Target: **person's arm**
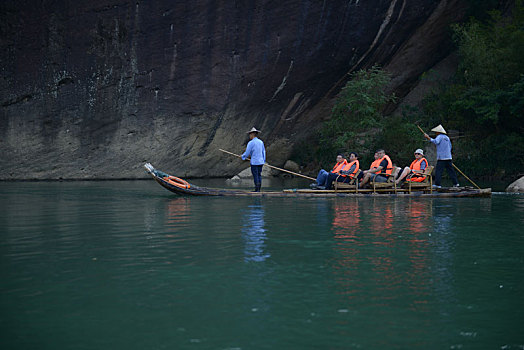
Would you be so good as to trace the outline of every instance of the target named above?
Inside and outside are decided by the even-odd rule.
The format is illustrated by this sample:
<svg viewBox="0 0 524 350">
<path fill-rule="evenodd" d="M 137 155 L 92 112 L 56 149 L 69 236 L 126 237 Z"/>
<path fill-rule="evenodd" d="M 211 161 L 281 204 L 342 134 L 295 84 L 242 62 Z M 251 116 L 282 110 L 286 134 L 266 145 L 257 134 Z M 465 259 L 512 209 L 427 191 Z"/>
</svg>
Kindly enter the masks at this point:
<svg viewBox="0 0 524 350">
<path fill-rule="evenodd" d="M 246 160 L 247 157 L 251 156 L 252 152 L 253 144 L 250 140 L 247 145 L 246 150 L 241 156 L 242 160 Z"/>
<path fill-rule="evenodd" d="M 380 165 L 379 167 L 374 167 L 370 169 L 364 171 L 364 173 L 369 173 L 373 174 L 377 172 L 381 169 Z"/>
<path fill-rule="evenodd" d="M 382 170 L 385 169 L 383 170 L 387 169 L 388 162 L 387 159 L 383 159 L 385 160 L 382 160 L 378 167 L 376 167 L 376 170 L 372 172 L 375 173 L 377 173 Z"/>
<path fill-rule="evenodd" d="M 422 170 L 412 170 L 413 173 L 415 173 L 419 174 L 424 172 L 427 165 L 426 161 L 424 159 L 420 164 L 420 169 Z"/>
<path fill-rule="evenodd" d="M 435 139 L 429 138 L 429 141 L 436 145 L 439 145 L 442 139 L 442 137 L 439 137 L 442 135 L 438 135 Z"/>
<path fill-rule="evenodd" d="M 344 175 L 348 175 L 354 172 L 356 167 L 356 164 L 353 164 L 350 168 L 349 170 L 345 171 L 344 171 L 339 172 Z"/>
</svg>

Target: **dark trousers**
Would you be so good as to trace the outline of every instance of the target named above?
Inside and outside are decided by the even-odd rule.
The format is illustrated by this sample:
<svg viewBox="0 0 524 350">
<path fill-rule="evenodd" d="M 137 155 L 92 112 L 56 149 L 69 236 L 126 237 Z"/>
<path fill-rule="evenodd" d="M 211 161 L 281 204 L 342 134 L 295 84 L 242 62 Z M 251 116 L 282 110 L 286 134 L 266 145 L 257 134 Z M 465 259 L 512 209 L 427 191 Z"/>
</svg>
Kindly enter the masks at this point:
<svg viewBox="0 0 524 350">
<path fill-rule="evenodd" d="M 348 175 L 347 177 L 339 176 L 339 174 L 335 173 L 329 173 L 329 174 L 324 185 L 326 189 L 330 189 L 332 188 L 332 184 L 334 181 L 347 183 L 350 182 L 351 179 Z"/>
<path fill-rule="evenodd" d="M 458 185 L 458 180 L 452 164 L 452 160 L 437 160 L 437 162 L 435 172 L 435 185 L 440 186 L 441 184 L 441 180 L 444 168 L 446 169 L 448 174 L 454 185 Z"/>
<path fill-rule="evenodd" d="M 263 165 L 251 165 L 251 171 L 253 176 L 255 187 L 256 188 L 260 189 L 262 180 L 261 174 Z"/>
</svg>

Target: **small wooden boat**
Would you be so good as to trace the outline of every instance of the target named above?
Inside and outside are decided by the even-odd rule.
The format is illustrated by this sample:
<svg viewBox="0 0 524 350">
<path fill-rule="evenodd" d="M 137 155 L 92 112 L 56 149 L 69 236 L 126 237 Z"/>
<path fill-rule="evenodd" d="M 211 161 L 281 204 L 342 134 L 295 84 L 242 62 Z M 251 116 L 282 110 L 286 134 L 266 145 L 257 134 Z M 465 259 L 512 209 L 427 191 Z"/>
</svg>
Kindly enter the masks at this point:
<svg viewBox="0 0 524 350">
<path fill-rule="evenodd" d="M 148 173 L 163 187 L 172 192 L 180 195 L 195 196 L 243 196 L 266 197 L 363 197 L 372 196 L 417 197 L 430 198 L 435 197 L 439 198 L 452 197 L 487 197 L 491 196 L 491 188 L 483 189 L 477 189 L 470 187 L 448 188 L 443 188 L 427 193 L 421 190 L 408 192 L 402 189 L 361 189 L 357 190 L 353 189 L 325 190 L 299 189 L 287 189 L 280 191 L 273 191 L 253 192 L 245 190 L 223 189 L 219 189 L 196 186 L 181 178 L 166 173 L 156 169 L 149 163 L 143 165 Z"/>
</svg>

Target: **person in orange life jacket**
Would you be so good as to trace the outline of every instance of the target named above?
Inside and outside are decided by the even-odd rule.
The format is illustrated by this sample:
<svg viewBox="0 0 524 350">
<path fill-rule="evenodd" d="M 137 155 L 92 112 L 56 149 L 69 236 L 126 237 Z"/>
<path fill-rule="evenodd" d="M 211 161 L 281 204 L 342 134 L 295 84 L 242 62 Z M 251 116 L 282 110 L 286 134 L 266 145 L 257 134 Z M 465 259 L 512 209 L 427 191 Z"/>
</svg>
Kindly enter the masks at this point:
<svg viewBox="0 0 524 350">
<path fill-rule="evenodd" d="M 351 152 L 350 155 L 349 160 L 341 169 L 338 173 L 330 173 L 328 176 L 324 185 L 325 189 L 332 189 L 332 184 L 334 181 L 347 183 L 351 181 L 354 177 L 356 172 L 359 170 L 359 166 L 358 155 L 356 152 Z"/>
<path fill-rule="evenodd" d="M 338 174 L 339 172 L 344 166 L 347 162 L 343 155 L 342 154 L 338 154 L 336 158 L 336 163 L 333 167 L 331 171 L 329 172 L 323 169 L 320 170 L 317 176 L 316 182 L 310 185 L 311 188 L 317 188 L 320 186 L 324 186 L 324 185 L 329 174 L 335 173 Z"/>
<path fill-rule="evenodd" d="M 262 179 L 261 175 L 263 166 L 266 160 L 266 154 L 264 144 L 257 136 L 261 132 L 254 127 L 248 132 L 250 140 L 247 145 L 246 150 L 241 156 L 242 160 L 246 160 L 246 158 L 250 157 L 251 170 L 254 180 L 255 188 L 254 192 L 260 192 Z"/>
<path fill-rule="evenodd" d="M 425 176 L 417 175 L 423 173 L 428 165 L 427 161 L 424 157 L 422 149 L 417 149 L 414 153 L 415 159 L 408 168 L 406 166 L 395 181 L 397 185 L 410 174 L 415 174 L 409 179 L 406 181 L 422 182 L 425 178 Z"/>
<path fill-rule="evenodd" d="M 384 149 L 380 149 L 375 152 L 375 161 L 371 165 L 369 170 L 366 170 L 360 173 L 358 177 L 360 179 L 361 177 L 360 187 L 364 186 L 371 180 L 375 179 L 375 182 L 387 182 L 387 177 L 380 174 L 391 174 L 393 167 L 391 159 L 385 153 Z"/>
</svg>

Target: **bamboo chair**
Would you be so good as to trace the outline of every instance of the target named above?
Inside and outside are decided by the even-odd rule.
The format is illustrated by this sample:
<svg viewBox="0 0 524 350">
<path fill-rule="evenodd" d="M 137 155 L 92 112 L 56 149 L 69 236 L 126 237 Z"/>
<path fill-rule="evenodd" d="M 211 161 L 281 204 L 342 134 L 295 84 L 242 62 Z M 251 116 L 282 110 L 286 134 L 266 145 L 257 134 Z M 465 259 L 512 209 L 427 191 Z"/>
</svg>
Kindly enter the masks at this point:
<svg viewBox="0 0 524 350">
<path fill-rule="evenodd" d="M 414 190 L 422 190 L 425 194 L 428 190 L 430 194 L 431 193 L 432 193 L 432 172 L 434 168 L 434 166 L 427 166 L 422 174 L 426 177 L 425 178 L 423 182 L 406 181 L 403 186 L 408 188 L 408 193 L 411 193 L 413 189 Z M 410 179 L 415 175 L 413 174 L 409 174 L 406 178 L 406 180 Z"/>
<path fill-rule="evenodd" d="M 338 178 L 342 175 L 337 176 L 337 177 L 334 182 L 333 185 L 335 192 L 339 191 L 340 190 L 355 190 L 356 194 L 358 191 L 358 184 L 357 177 L 361 171 L 360 168 L 348 183 L 341 182 L 337 182 Z"/>
<path fill-rule="evenodd" d="M 393 190 L 395 194 L 396 192 L 397 194 L 397 185 L 395 181 L 395 175 L 402 170 L 398 167 L 393 167 L 393 170 L 391 174 L 382 173 L 379 175 L 387 177 L 387 182 L 376 182 L 374 177 L 370 183 L 372 184 L 373 188 L 373 192 L 375 193 L 377 189 L 382 190 L 379 192 L 390 192 L 384 190 Z"/>
</svg>

